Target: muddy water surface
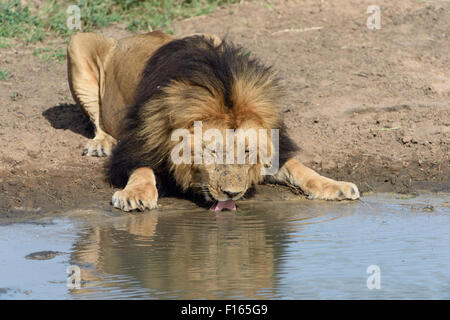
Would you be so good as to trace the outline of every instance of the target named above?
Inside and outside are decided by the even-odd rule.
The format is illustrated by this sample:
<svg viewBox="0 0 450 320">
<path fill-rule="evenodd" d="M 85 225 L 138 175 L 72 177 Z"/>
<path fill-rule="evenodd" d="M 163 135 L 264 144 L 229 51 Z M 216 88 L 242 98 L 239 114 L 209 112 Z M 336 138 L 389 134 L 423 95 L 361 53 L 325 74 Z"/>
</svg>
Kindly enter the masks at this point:
<svg viewBox="0 0 450 320">
<path fill-rule="evenodd" d="M 360 202 L 292 201 L 246 201 L 239 203 L 237 213 L 226 212 L 212 213 L 186 202 L 183 208 L 163 207 L 156 211 L 123 215 L 116 212 L 73 212 L 56 219 L 4 225 L 0 225 L 0 299 L 88 299 L 109 298 L 183 299 L 200 298 L 213 299 L 232 298 L 283 299 L 445 299 L 450 299 L 450 249 L 450 194 L 423 194 L 419 196 L 380 194 L 366 196 Z M 80 267 L 81 273 L 80 289 L 68 289 L 66 269 L 71 265 Z M 379 269 L 379 274 L 366 273 L 369 265 Z M 368 289 L 368 277 L 370 287 L 375 287 L 379 278 L 380 288 Z"/>
</svg>

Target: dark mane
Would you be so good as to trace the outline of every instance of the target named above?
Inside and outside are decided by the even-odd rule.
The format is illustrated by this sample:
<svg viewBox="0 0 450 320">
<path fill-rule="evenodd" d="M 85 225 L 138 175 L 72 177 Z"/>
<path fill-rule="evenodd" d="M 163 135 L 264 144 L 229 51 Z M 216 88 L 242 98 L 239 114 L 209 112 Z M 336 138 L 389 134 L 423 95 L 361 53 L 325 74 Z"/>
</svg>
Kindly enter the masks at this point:
<svg viewBox="0 0 450 320">
<path fill-rule="evenodd" d="M 245 52 L 242 47 L 236 46 L 224 39 L 219 46 L 215 46 L 212 40 L 203 36 L 194 36 L 172 41 L 158 49 L 152 57 L 148 61 L 142 75 L 142 79 L 137 87 L 135 98 L 136 104 L 141 104 L 150 99 L 157 94 L 173 80 L 182 80 L 196 86 L 202 87 L 207 89 L 212 87 L 221 92 L 225 100 L 226 107 L 232 108 L 231 93 L 231 86 L 235 77 L 232 76 L 245 70 L 257 69 L 262 73 L 270 71 L 271 67 L 265 67 L 256 60 L 251 58 L 249 53 Z"/>
<path fill-rule="evenodd" d="M 112 185 L 119 187 L 125 187 L 130 174 L 136 169 L 143 166 L 151 167 L 157 176 L 157 181 L 174 186 L 175 182 L 168 171 L 167 150 L 163 150 L 162 142 L 154 145 L 152 150 L 144 149 L 144 138 L 139 134 L 143 126 L 147 125 L 142 117 L 142 108 L 148 101 L 158 99 L 162 101 L 152 112 L 164 113 L 166 111 L 164 103 L 165 94 L 164 89 L 175 81 L 182 81 L 194 87 L 200 87 L 213 95 L 212 90 L 219 92 L 227 108 L 233 108 L 232 93 L 232 87 L 237 75 L 244 73 L 251 73 L 263 76 L 264 74 L 271 73 L 271 67 L 264 66 L 241 48 L 223 40 L 220 45 L 215 45 L 212 39 L 202 36 L 193 36 L 170 42 L 159 48 L 148 61 L 142 73 L 142 77 L 135 94 L 135 105 L 128 108 L 128 112 L 121 124 L 121 138 L 114 150 L 106 166 L 107 174 Z M 293 142 L 287 135 L 282 124 L 280 131 L 280 166 L 298 149 Z M 154 124 L 156 130 L 161 127 L 166 127 L 169 131 L 168 115 L 158 120 L 159 122 Z M 165 138 L 160 136 L 160 140 Z"/>
</svg>

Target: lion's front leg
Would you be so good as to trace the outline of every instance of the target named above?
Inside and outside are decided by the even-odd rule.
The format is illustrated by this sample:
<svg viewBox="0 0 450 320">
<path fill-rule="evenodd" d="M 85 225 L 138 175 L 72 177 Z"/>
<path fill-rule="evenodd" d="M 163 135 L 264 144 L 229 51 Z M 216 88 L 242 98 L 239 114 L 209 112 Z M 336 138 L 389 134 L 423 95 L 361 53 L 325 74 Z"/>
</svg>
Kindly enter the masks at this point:
<svg viewBox="0 0 450 320">
<path fill-rule="evenodd" d="M 292 158 L 282 166 L 274 178 L 279 182 L 284 183 L 289 183 L 300 188 L 308 195 L 310 199 L 341 200 L 348 199 L 355 200 L 360 197 L 359 191 L 356 185 L 353 183 L 337 181 L 320 175 L 312 169 L 308 168 Z"/>
<path fill-rule="evenodd" d="M 139 210 L 143 211 L 147 208 L 152 209 L 157 207 L 158 193 L 156 186 L 156 179 L 153 170 L 147 167 L 142 167 L 135 170 L 130 176 L 126 186 L 123 190 L 115 192 L 112 198 L 112 202 L 113 206 L 124 211 Z"/>
</svg>

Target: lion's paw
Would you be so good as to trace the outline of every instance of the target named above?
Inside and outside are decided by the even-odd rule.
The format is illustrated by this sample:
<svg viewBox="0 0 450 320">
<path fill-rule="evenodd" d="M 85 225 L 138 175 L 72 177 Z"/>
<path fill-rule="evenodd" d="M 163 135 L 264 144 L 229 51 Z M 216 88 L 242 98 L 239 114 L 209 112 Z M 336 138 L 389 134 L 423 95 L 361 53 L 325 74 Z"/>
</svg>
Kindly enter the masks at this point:
<svg viewBox="0 0 450 320">
<path fill-rule="evenodd" d="M 112 151 L 113 146 L 116 144 L 116 140 L 113 137 L 109 136 L 104 136 L 102 137 L 96 137 L 88 142 L 85 147 L 83 151 L 83 155 L 98 157 L 105 157 L 110 155 Z"/>
<path fill-rule="evenodd" d="M 147 184 L 149 185 L 143 185 L 132 187 L 128 187 L 120 191 L 115 192 L 112 198 L 112 205 L 115 207 L 127 212 L 134 210 L 144 211 L 146 209 L 152 209 L 157 208 L 157 204 L 158 194 L 156 187 L 153 185 Z"/>
<path fill-rule="evenodd" d="M 360 194 L 358 188 L 354 183 L 337 181 L 327 179 L 327 181 L 320 183 L 313 183 L 314 187 L 309 190 L 308 194 L 308 198 L 312 199 L 335 200 L 355 200 L 360 198 Z"/>
</svg>

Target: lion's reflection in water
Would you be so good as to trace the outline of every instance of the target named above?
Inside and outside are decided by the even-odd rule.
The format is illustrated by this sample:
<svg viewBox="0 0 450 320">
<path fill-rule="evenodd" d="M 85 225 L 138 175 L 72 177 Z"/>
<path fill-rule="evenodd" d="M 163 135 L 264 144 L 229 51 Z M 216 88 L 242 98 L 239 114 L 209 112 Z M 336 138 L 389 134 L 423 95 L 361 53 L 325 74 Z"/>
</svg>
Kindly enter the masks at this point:
<svg viewBox="0 0 450 320">
<path fill-rule="evenodd" d="M 78 297 L 98 296 L 101 291 L 108 297 L 120 294 L 130 297 L 191 299 L 192 298 L 270 298 L 277 297 L 276 288 L 280 265 L 283 260 L 283 250 L 291 239 L 290 230 L 295 224 L 296 232 L 300 231 L 310 218 L 317 217 L 318 213 L 300 214 L 298 204 L 289 206 L 296 214 L 281 212 L 276 204 L 271 204 L 268 211 L 253 210 L 252 203 L 247 203 L 237 214 L 229 212 L 209 213 L 197 208 L 167 212 L 148 212 L 122 217 L 109 224 L 85 229 L 75 245 L 71 261 L 82 266 L 82 279 L 85 283 L 81 289 L 73 292 Z"/>
</svg>

